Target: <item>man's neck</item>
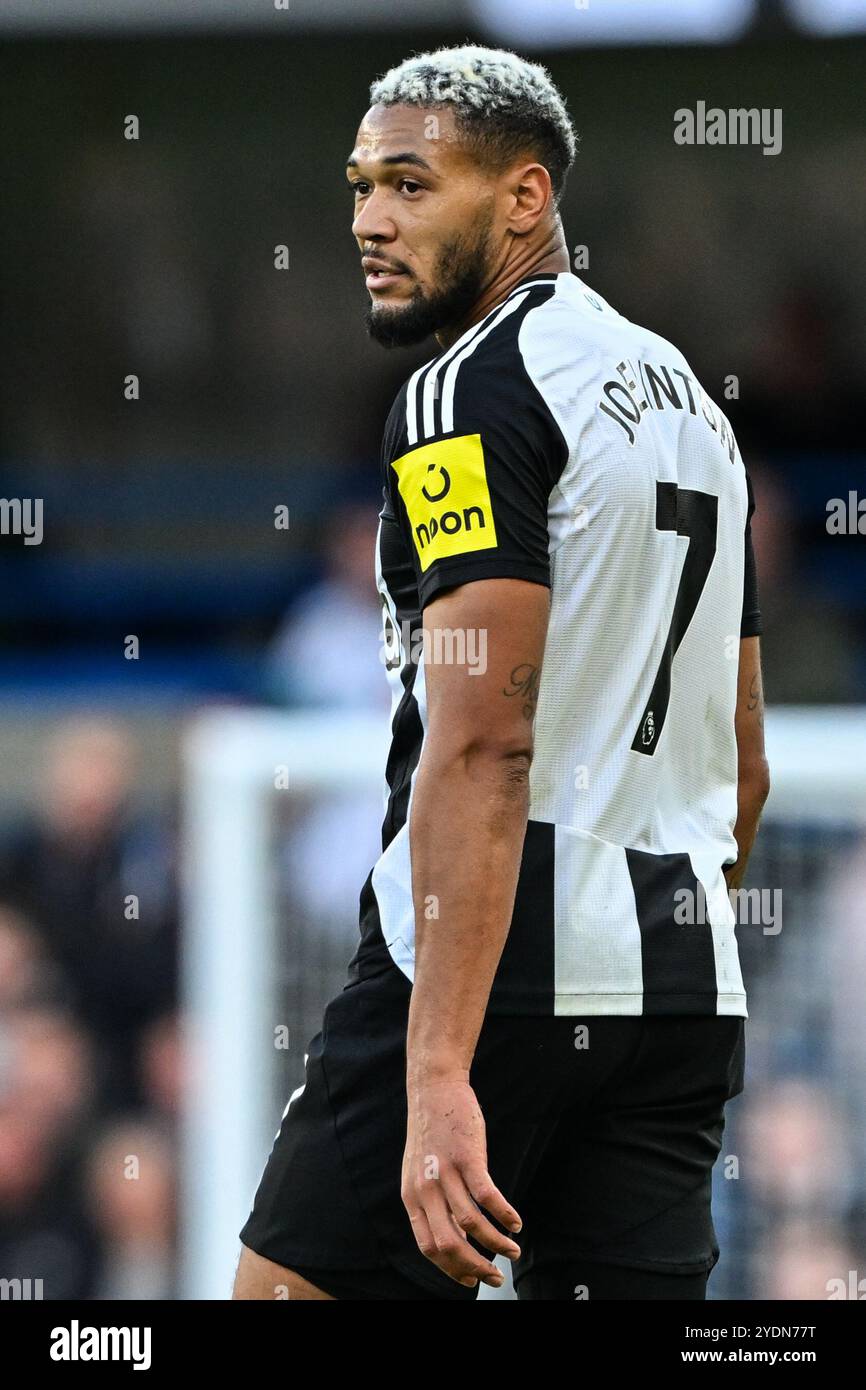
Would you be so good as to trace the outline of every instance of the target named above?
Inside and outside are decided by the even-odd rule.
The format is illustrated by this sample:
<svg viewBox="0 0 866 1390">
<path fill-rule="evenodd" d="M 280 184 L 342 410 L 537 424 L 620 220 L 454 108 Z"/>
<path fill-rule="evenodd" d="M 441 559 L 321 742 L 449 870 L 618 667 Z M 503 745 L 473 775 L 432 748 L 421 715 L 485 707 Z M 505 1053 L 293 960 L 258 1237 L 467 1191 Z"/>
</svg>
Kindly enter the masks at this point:
<svg viewBox="0 0 866 1390">
<path fill-rule="evenodd" d="M 459 323 L 440 330 L 434 335 L 442 350 L 447 349 L 471 327 L 482 320 L 490 311 L 503 301 L 518 283 L 534 274 L 557 273 L 567 272 L 570 268 L 569 254 L 561 230 L 548 243 L 531 253 L 515 257 L 499 269 L 470 312 Z"/>
</svg>

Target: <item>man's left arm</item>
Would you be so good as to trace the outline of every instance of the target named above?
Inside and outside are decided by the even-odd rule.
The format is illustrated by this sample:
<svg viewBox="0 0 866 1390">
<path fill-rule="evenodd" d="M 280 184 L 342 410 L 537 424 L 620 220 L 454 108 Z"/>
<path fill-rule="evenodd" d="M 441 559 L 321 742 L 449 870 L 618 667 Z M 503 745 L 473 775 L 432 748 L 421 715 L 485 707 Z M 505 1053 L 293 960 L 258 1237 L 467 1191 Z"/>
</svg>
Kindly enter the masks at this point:
<svg viewBox="0 0 866 1390">
<path fill-rule="evenodd" d="M 528 814 L 532 732 L 549 612 L 549 589 L 543 584 L 516 578 L 492 578 L 463 583 L 436 596 L 423 610 L 428 727 L 413 794 L 409 828 L 416 931 L 415 966 L 407 1044 L 408 1133 L 403 1169 L 403 1197 L 420 1249 L 450 1276 L 464 1283 L 501 1283 L 502 1274 L 465 1239 L 468 1232 L 493 1254 L 519 1255 L 519 1246 L 496 1230 L 481 1208 L 508 1230 L 519 1229 L 519 1215 L 495 1186 L 488 1172 L 484 1120 L 469 1082 L 470 1067 L 512 915 Z M 473 660 L 453 661 L 457 642 Z"/>
</svg>

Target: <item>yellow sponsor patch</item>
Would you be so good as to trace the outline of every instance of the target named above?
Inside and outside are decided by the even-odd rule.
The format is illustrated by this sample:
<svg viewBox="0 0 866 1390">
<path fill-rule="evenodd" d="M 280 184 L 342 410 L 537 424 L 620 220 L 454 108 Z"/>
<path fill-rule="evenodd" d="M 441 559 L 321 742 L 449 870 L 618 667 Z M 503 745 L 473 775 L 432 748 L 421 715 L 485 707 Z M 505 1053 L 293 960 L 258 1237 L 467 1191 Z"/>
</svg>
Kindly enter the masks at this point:
<svg viewBox="0 0 866 1390">
<path fill-rule="evenodd" d="M 405 504 L 422 571 L 435 561 L 450 556 L 496 547 L 497 541 L 480 434 L 474 434 L 438 441 L 415 449 L 391 463 L 398 477 L 399 490 Z"/>
</svg>

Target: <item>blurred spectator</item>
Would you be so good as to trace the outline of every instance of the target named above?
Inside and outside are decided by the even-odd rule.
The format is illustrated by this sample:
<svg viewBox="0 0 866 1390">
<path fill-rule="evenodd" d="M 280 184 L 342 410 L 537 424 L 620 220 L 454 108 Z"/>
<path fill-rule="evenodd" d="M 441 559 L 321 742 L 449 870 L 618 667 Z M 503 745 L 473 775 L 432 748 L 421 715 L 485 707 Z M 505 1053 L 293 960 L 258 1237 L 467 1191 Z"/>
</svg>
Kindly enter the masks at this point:
<svg viewBox="0 0 866 1390">
<path fill-rule="evenodd" d="M 101 1272 L 94 1297 L 110 1299 L 170 1299 L 178 1296 L 175 1285 L 176 1161 L 173 1145 L 156 1125 L 147 1122 L 112 1126 L 101 1136 L 89 1155 L 86 1187 L 91 1218 L 102 1240 Z"/>
<path fill-rule="evenodd" d="M 137 1105 L 139 1097 L 135 1068 L 135 1045 L 141 1030 L 151 1019 L 173 1005 L 176 992 L 176 925 L 171 846 L 165 826 L 138 804 L 135 794 L 135 747 L 130 735 L 106 720 L 91 719 L 63 725 L 47 746 L 44 766 L 36 782 L 37 806 L 35 813 L 8 833 L 0 855 L 0 900 L 24 912 L 44 935 L 45 944 L 69 983 L 74 1007 L 94 1037 L 103 1067 L 101 1101 L 108 1108 Z"/>
<path fill-rule="evenodd" d="M 37 1006 L 19 1009 L 6 1016 L 4 1029 L 8 1051 L 7 1055 L 8 1069 L 4 1078 L 3 1102 L 31 1120 L 36 1128 L 55 1134 L 71 1131 L 84 1114 L 91 1112 L 96 1093 L 93 1049 L 84 1029 L 69 1013 L 58 1008 Z"/>
<path fill-rule="evenodd" d="M 41 937 L 29 922 L 21 915 L 0 904 L 0 1017 L 3 1011 L 33 1001 L 43 993 L 49 993 L 53 981 L 56 991 L 60 986 L 59 974 L 47 957 Z"/>
<path fill-rule="evenodd" d="M 92 1296 L 99 1258 L 97 1238 L 81 1199 L 80 1173 L 94 1084 L 92 1051 L 80 1027 L 67 1015 L 54 1009 L 22 1009 L 5 1013 L 0 1033 L 0 1269 L 4 1277 L 42 1281 L 42 1296 L 47 1299 L 78 1299 Z"/>
<path fill-rule="evenodd" d="M 380 638 L 382 630 L 381 605 L 376 588 L 374 552 L 379 513 L 374 502 L 360 502 L 336 507 L 326 521 L 325 577 L 297 601 L 273 642 L 267 661 L 268 688 L 281 703 L 347 709 L 388 709 L 389 699 Z"/>
<path fill-rule="evenodd" d="M 849 1271 L 856 1268 L 856 1257 L 840 1231 L 807 1221 L 793 1221 L 782 1224 L 758 1253 L 756 1263 L 762 1300 L 813 1301 L 828 1300 L 831 1290 L 839 1286 L 832 1281 L 843 1280 L 846 1289 L 850 1283 Z"/>
<path fill-rule="evenodd" d="M 768 308 L 764 321 L 752 338 L 748 390 L 744 390 L 736 411 L 738 436 L 743 449 L 753 440 L 771 442 L 775 449 L 800 452 L 811 448 L 819 453 L 834 449 L 862 448 L 859 420 L 859 392 L 855 377 L 856 365 L 846 350 L 850 299 L 838 281 L 828 277 L 825 284 L 817 284 L 814 271 L 805 279 L 792 281 Z"/>
<path fill-rule="evenodd" d="M 866 840 L 865 836 L 838 867 L 828 898 L 825 925 L 828 965 L 827 998 L 829 1054 L 829 1065 L 845 1103 L 854 1156 L 855 1188 L 850 1214 L 851 1224 L 860 1245 L 863 1272 L 866 1276 L 866 1011 L 863 1006 L 866 995 Z"/>
<path fill-rule="evenodd" d="M 851 618 L 804 573 L 805 542 L 801 540 L 796 511 L 783 475 L 756 458 L 746 461 L 754 487 L 756 506 L 752 524 L 763 622 L 762 659 L 767 704 L 800 702 L 808 690 L 809 698 L 817 703 L 856 701 L 862 693 L 856 646 L 851 640 Z M 807 660 L 807 654 L 820 655 L 818 660 Z"/>
<path fill-rule="evenodd" d="M 385 720 L 391 700 L 383 658 L 382 611 L 375 583 L 375 545 L 379 514 L 371 502 L 353 502 L 337 507 L 328 522 L 325 577 L 295 605 L 272 646 L 268 661 L 271 689 L 288 704 L 321 709 L 379 712 Z M 345 925 L 356 913 L 359 891 L 381 849 L 382 797 L 376 790 L 370 793 L 320 797 L 307 804 L 285 840 L 282 858 L 285 884 L 296 909 L 345 940 Z"/>
<path fill-rule="evenodd" d="M 175 1015 L 166 1015 L 152 1022 L 143 1032 L 139 1050 L 139 1072 L 143 1092 L 149 1108 L 172 1120 L 179 1120 L 188 1082 L 183 1028 L 180 1018 Z"/>
<path fill-rule="evenodd" d="M 744 1121 L 744 1165 L 750 1186 L 768 1210 L 787 1216 L 805 1215 L 839 1217 L 847 1209 L 853 1177 L 848 1132 L 842 1108 L 825 1086 L 794 1077 L 760 1091 L 755 1085 Z"/>
</svg>

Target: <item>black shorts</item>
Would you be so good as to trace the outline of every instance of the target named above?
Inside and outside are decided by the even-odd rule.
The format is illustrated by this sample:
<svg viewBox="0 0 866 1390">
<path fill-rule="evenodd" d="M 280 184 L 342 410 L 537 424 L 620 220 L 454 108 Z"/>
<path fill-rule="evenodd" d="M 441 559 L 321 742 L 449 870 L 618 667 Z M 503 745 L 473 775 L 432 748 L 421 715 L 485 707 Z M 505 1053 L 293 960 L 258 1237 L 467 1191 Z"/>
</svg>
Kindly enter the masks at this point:
<svg viewBox="0 0 866 1390">
<path fill-rule="evenodd" d="M 580 1285 L 581 1268 L 600 1265 L 664 1276 L 707 1276 L 720 1255 L 711 1215 L 711 1175 L 722 1141 L 725 1102 L 744 1089 L 744 1019 L 739 1016 L 606 1016 L 485 1018 L 469 1077 L 485 1118 L 490 1176 L 522 1217 L 521 1258 L 511 1266 L 518 1297 L 537 1297 L 557 1269 Z M 265 1168 L 249 1217 L 239 1235 L 244 1245 L 340 1298 L 473 1300 L 479 1291 L 454 1282 L 419 1252 L 401 1198 L 401 1171 L 406 1129 L 405 1054 L 410 985 L 397 968 L 347 987 L 326 1008 L 322 1030 L 310 1043 L 304 1088 L 290 1103 Z M 592 1297 L 592 1288 L 569 1297 Z"/>
</svg>

